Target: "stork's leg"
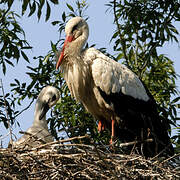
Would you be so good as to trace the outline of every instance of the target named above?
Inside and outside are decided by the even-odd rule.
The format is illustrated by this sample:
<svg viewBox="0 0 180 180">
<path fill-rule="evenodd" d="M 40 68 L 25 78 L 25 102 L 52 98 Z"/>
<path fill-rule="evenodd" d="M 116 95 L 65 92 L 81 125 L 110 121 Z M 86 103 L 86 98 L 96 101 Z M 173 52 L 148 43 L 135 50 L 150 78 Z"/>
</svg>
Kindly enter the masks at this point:
<svg viewBox="0 0 180 180">
<path fill-rule="evenodd" d="M 100 132 L 104 130 L 105 128 L 105 124 L 101 121 L 99 121 L 98 126 L 98 131 Z"/>
<path fill-rule="evenodd" d="M 101 132 L 102 128 L 102 122 L 100 120 L 98 123 L 98 131 Z"/>
<path fill-rule="evenodd" d="M 113 142 L 113 140 L 115 135 L 115 131 L 114 127 L 115 121 L 113 118 L 111 124 L 112 122 L 111 126 L 112 125 L 111 131 L 112 130 L 111 138 L 110 143 L 111 145 Z"/>
</svg>

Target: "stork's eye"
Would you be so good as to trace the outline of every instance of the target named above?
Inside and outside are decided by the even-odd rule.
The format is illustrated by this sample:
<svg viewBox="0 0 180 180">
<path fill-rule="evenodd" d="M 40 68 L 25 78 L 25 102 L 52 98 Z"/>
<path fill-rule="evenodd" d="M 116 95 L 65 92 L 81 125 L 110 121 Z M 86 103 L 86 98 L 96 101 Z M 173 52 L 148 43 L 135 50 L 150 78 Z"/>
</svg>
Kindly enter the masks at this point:
<svg viewBox="0 0 180 180">
<path fill-rule="evenodd" d="M 54 95 L 53 94 L 52 101 L 55 101 L 56 99 L 56 95 Z"/>
<path fill-rule="evenodd" d="M 72 33 L 73 32 L 77 29 L 78 25 L 79 24 L 75 25 L 72 29 Z"/>
</svg>

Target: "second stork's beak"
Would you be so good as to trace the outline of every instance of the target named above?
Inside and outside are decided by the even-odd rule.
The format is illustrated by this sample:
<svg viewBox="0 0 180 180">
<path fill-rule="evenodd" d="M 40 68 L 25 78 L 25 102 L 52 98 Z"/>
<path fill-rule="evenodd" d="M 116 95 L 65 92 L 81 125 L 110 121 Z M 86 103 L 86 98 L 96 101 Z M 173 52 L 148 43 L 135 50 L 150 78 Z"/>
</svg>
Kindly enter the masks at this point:
<svg viewBox="0 0 180 180">
<path fill-rule="evenodd" d="M 44 104 L 40 114 L 39 120 L 42 120 L 50 108 L 47 102 L 46 104 Z"/>
<path fill-rule="evenodd" d="M 56 71 L 62 63 L 63 62 L 64 54 L 65 47 L 67 46 L 68 42 L 72 42 L 74 38 L 72 35 L 70 35 L 66 37 L 62 50 L 59 58 L 56 65 Z"/>
</svg>

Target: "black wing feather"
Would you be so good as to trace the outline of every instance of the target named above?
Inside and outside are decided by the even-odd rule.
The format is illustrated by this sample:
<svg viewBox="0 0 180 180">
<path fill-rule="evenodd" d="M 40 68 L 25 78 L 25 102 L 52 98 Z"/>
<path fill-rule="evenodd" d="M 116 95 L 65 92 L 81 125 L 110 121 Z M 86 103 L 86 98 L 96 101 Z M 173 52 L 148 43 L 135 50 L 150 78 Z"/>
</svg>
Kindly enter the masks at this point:
<svg viewBox="0 0 180 180">
<path fill-rule="evenodd" d="M 120 140 L 124 142 L 128 142 L 136 140 L 142 141 L 150 138 L 154 139 L 152 143 L 144 143 L 143 150 L 143 154 L 148 157 L 153 156 L 159 153 L 164 149 L 165 154 L 174 155 L 174 150 L 171 143 L 168 135 L 167 128 L 166 124 L 160 116 L 157 110 L 157 105 L 154 99 L 149 96 L 151 98 L 147 101 L 141 100 L 128 95 L 124 95 L 122 92 L 116 93 L 112 93 L 108 95 L 98 87 L 101 95 L 107 103 L 113 107 L 116 116 L 120 118 L 120 121 L 116 125 L 116 136 L 118 136 Z M 139 152 L 141 147 L 139 145 Z M 148 95 L 150 94 L 148 91 Z"/>
</svg>

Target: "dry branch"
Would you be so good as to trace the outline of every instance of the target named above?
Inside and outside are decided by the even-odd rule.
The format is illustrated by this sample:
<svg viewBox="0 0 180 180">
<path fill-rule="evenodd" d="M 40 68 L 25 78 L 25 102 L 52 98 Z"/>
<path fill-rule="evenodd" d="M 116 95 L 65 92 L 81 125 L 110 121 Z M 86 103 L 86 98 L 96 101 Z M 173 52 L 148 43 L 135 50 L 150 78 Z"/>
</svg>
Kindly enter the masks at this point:
<svg viewBox="0 0 180 180">
<path fill-rule="evenodd" d="M 38 148 L 31 148 L 27 150 L 19 149 L 0 149 L 0 179 L 4 180 L 7 179 L 54 179 L 109 179 L 169 179 L 167 180 L 176 179 L 180 179 L 180 172 L 178 171 L 178 167 L 167 159 L 162 161 L 158 160 L 145 159 L 141 156 L 137 155 L 127 155 L 116 153 L 110 153 L 103 145 L 102 147 L 94 145 L 79 144 L 75 144 L 72 140 L 85 138 L 88 136 L 82 136 L 80 137 L 76 137 L 54 142 L 39 146 Z M 72 142 L 67 144 L 61 144 L 65 142 Z"/>
</svg>

